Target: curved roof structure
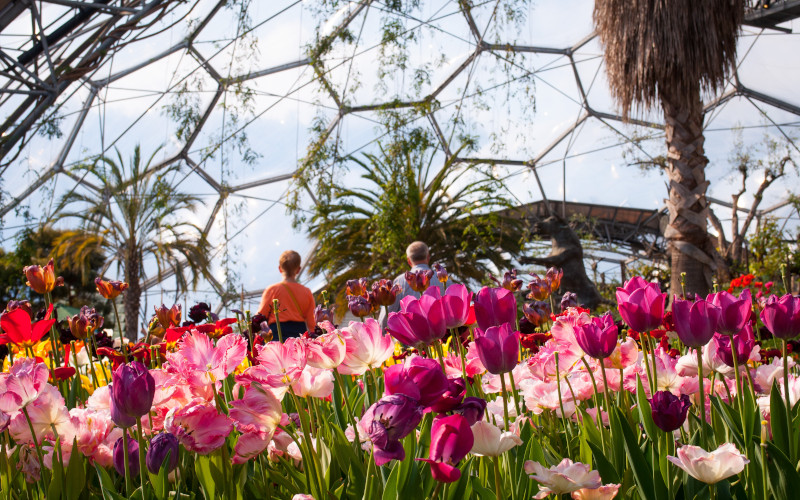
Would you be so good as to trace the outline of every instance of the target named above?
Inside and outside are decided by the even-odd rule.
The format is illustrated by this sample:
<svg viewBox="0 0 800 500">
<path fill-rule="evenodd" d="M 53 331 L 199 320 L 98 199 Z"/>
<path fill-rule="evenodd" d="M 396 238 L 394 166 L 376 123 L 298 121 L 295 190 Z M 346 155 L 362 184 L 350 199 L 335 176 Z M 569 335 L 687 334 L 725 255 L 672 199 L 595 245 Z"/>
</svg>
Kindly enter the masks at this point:
<svg viewBox="0 0 800 500">
<path fill-rule="evenodd" d="M 600 47 L 592 29 L 592 1 L 557 2 L 432 0 L 398 10 L 393 3 L 367 0 L 346 2 L 219 0 L 94 0 L 0 1 L 0 104 L 2 123 L 0 149 L 2 240 L 9 247 L 17 230 L 50 216 L 55 201 L 69 190 L 95 190 L 74 168 L 118 148 L 125 157 L 137 142 L 147 154 L 157 150 L 157 165 L 180 163 L 179 187 L 204 199 L 201 211 L 179 215 L 200 224 L 214 245 L 214 278 L 191 297 L 212 300 L 226 289 L 253 296 L 277 277 L 277 255 L 287 247 L 306 253 L 312 244 L 292 228 L 285 207 L 292 177 L 313 152 L 325 151 L 315 166 L 345 176 L 344 157 L 374 150 L 390 118 L 395 125 L 422 128 L 438 139 L 441 158 L 455 154 L 466 137 L 475 146 L 457 153 L 465 168 L 480 161 L 493 164 L 521 206 L 556 200 L 565 211 L 594 206 L 615 222 L 623 209 L 634 209 L 635 224 L 643 224 L 642 214 L 660 212 L 667 192 L 658 169 L 642 169 L 632 164 L 657 158 L 663 148 L 662 118 L 657 110 L 622 121 L 607 91 Z M 738 141 L 766 158 L 765 137 L 798 155 L 800 63 L 795 55 L 800 49 L 798 20 L 775 21 L 769 28 L 743 26 L 737 70 L 720 94 L 706 97 L 706 153 L 709 158 L 710 196 L 724 203 L 738 188 L 730 166 L 731 145 Z M 777 207 L 771 213 L 787 218 L 794 216 L 782 202 L 797 183 L 797 171 L 769 190 L 763 208 Z M 174 283 L 146 266 L 149 303 L 174 300 Z M 315 202 L 312 191 L 301 195 L 300 209 Z M 717 214 L 724 223 L 729 209 L 719 204 Z"/>
</svg>

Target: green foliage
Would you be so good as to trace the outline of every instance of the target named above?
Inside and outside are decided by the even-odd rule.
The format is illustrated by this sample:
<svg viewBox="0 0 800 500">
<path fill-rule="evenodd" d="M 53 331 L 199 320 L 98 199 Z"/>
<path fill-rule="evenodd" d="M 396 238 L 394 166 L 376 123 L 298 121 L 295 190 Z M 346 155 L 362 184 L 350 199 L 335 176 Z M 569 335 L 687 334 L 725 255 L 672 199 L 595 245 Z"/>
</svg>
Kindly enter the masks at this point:
<svg viewBox="0 0 800 500">
<path fill-rule="evenodd" d="M 771 217 L 766 217 L 756 232 L 748 239 L 751 256 L 749 267 L 749 272 L 768 280 L 777 281 L 781 279 L 781 266 L 785 264 L 789 273 L 800 273 L 800 233 L 796 234 L 792 240 L 781 225 L 778 219 Z"/>
<path fill-rule="evenodd" d="M 442 262 L 457 279 L 483 281 L 494 266 L 499 269 L 508 268 L 510 259 L 519 255 L 526 232 L 519 221 L 496 213 L 512 206 L 502 182 L 493 178 L 488 170 L 480 166 L 465 166 L 448 160 L 440 167 L 434 164 L 437 157 L 428 137 L 421 132 L 380 146 L 379 155 L 365 154 L 362 159 L 350 157 L 350 164 L 360 169 L 362 182 L 351 189 L 335 182 L 329 202 L 321 199 L 310 218 L 309 234 L 316 242 L 316 248 L 308 263 L 308 269 L 312 275 L 324 275 L 335 290 L 340 289 L 346 280 L 363 276 L 373 279 L 395 275 L 407 270 L 405 251 L 407 245 L 416 240 L 426 241 L 431 250 L 431 262 Z"/>
</svg>

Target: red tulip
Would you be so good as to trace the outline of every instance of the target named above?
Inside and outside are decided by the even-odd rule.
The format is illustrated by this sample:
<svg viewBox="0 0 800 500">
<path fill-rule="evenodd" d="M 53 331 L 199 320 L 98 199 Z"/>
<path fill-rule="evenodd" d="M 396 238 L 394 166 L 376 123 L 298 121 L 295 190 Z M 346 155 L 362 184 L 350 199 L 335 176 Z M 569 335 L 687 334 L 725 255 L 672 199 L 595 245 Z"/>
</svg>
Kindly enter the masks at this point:
<svg viewBox="0 0 800 500">
<path fill-rule="evenodd" d="M 63 285 L 63 277 L 55 278 L 53 258 L 50 260 L 46 266 L 33 265 L 24 267 L 23 271 L 27 279 L 26 285 L 27 285 L 36 292 L 43 295 L 52 291 L 57 286 Z"/>
<path fill-rule="evenodd" d="M 31 347 L 35 344 L 50 330 L 51 326 L 55 323 L 55 319 L 49 319 L 53 309 L 53 305 L 50 305 L 45 319 L 32 324 L 30 315 L 23 309 L 16 309 L 8 313 L 5 313 L 0 316 L 0 325 L 5 332 L 9 341 L 21 347 Z"/>
</svg>

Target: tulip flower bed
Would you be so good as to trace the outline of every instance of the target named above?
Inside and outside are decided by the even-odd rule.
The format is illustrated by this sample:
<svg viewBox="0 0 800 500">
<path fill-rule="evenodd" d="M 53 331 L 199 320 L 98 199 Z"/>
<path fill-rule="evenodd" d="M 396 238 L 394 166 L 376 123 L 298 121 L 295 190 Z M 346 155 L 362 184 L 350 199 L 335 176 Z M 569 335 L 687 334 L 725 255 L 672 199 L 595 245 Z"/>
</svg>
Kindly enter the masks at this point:
<svg viewBox="0 0 800 500">
<path fill-rule="evenodd" d="M 115 499 L 222 498 L 505 499 L 554 498 L 595 499 L 794 498 L 800 449 L 800 380 L 791 352 L 800 330 L 800 297 L 762 295 L 754 302 L 747 288 L 736 294 L 724 291 L 691 301 L 675 298 L 671 312 L 665 312 L 666 297 L 656 285 L 636 276 L 616 292 L 621 323 L 608 314 L 598 317 L 574 304 L 574 295 L 566 294 L 556 315 L 551 295 L 559 286 L 560 274 L 553 269 L 545 278 L 533 277 L 523 317 L 518 317 L 517 296 L 523 282 L 510 272 L 498 288 L 485 287 L 474 294 L 460 284 L 428 288 L 430 276 L 409 280 L 425 294 L 401 299 L 402 312 L 389 314 L 385 331 L 372 315 L 396 292 L 389 282 L 352 282 L 347 291 L 362 320 L 335 327 L 320 308 L 318 332 L 299 338 L 265 341 L 263 319 L 244 313 L 220 321 L 201 303 L 190 311 L 191 324 L 181 325 L 181 306 L 158 308 L 146 343 L 113 345 L 98 331 L 104 320 L 88 307 L 68 321 L 68 331 L 59 332 L 50 307 L 37 322 L 26 302 L 12 302 L 0 320 L 9 352 L 0 379 L 0 499 Z M 52 268 L 26 267 L 30 286 L 47 297 L 56 282 Z M 112 300 L 125 291 L 125 284 L 98 280 L 98 292 Z"/>
</svg>

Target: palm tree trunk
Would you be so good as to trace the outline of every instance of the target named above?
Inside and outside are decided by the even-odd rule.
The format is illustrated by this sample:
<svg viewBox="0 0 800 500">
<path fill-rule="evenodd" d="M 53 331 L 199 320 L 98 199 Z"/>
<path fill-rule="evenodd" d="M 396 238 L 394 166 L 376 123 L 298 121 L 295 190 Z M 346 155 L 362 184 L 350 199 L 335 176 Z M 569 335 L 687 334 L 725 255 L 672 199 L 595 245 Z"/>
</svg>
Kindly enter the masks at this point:
<svg viewBox="0 0 800 500">
<path fill-rule="evenodd" d="M 138 339 L 139 322 L 139 316 L 142 290 L 140 280 L 140 258 L 136 255 L 130 255 L 126 258 L 125 267 L 125 273 L 126 281 L 130 286 L 124 295 L 125 327 L 125 337 L 134 342 Z"/>
<path fill-rule="evenodd" d="M 687 99 L 680 95 L 675 96 L 666 91 L 659 89 L 666 124 L 665 133 L 668 150 L 666 172 L 669 179 L 669 199 L 667 203 L 669 214 L 669 223 L 665 231 L 671 260 L 671 281 L 670 294 L 681 294 L 681 273 L 685 273 L 685 287 L 687 295 L 707 294 L 711 285 L 711 269 L 714 260 L 708 255 L 714 251 L 708 235 L 707 226 L 707 202 L 705 196 L 709 182 L 705 179 L 705 167 L 709 160 L 704 156 L 703 107 L 698 86 L 691 99 Z"/>
</svg>

